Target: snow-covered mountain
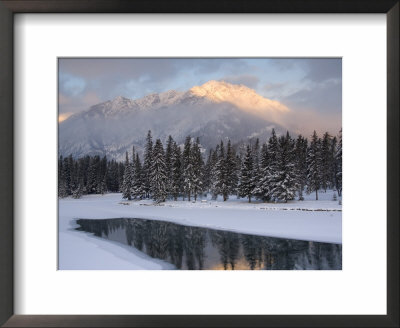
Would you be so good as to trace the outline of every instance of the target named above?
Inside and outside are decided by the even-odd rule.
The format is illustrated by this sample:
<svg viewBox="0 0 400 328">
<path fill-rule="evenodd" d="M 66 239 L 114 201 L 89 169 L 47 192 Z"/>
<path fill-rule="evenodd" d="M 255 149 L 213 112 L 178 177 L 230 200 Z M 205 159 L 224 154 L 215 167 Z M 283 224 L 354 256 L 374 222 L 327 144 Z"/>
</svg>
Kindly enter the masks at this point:
<svg viewBox="0 0 400 328">
<path fill-rule="evenodd" d="M 126 150 L 131 150 L 132 146 L 142 152 L 148 130 L 152 131 L 153 139 L 160 138 L 164 143 L 170 134 L 179 144 L 183 143 L 186 136 L 199 137 L 203 147 L 207 149 L 228 138 L 234 143 L 254 137 L 267 138 L 274 127 L 279 133 L 285 130 L 278 124 L 280 117 L 290 110 L 282 104 L 260 96 L 254 90 L 242 85 L 235 85 L 219 81 L 210 81 L 201 86 L 196 86 L 185 92 L 180 92 L 172 90 L 158 94 L 151 94 L 140 99 L 133 100 L 121 97 L 95 105 L 85 111 L 73 115 L 59 124 L 59 154 L 65 156 L 71 154 L 76 157 L 98 154 L 122 160 Z"/>
</svg>

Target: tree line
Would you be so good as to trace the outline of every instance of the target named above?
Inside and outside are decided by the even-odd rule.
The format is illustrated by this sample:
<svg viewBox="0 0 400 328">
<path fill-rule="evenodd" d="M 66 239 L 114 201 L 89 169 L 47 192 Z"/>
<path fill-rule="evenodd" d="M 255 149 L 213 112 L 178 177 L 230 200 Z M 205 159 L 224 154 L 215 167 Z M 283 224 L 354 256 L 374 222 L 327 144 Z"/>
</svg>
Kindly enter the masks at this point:
<svg viewBox="0 0 400 328">
<path fill-rule="evenodd" d="M 85 194 L 103 194 L 107 192 L 120 192 L 123 181 L 124 169 L 124 164 L 117 162 L 114 160 L 109 161 L 106 157 L 94 156 L 87 156 L 77 159 L 73 158 L 71 155 L 67 157 L 60 156 L 58 160 L 58 191 L 59 197 L 73 196 L 75 198 L 79 198 Z"/>
<path fill-rule="evenodd" d="M 294 139 L 287 133 L 278 137 L 273 129 L 270 138 L 261 145 L 258 138 L 253 144 L 233 146 L 228 139 L 226 143 L 222 141 L 210 150 L 205 162 L 199 138 L 195 140 L 187 135 L 182 149 L 170 135 L 165 148 L 159 138 L 154 143 L 150 130 L 147 135 L 143 161 L 133 147 L 131 155 L 126 151 L 125 162 L 107 161 L 106 157 L 88 156 L 75 160 L 71 156 L 59 159 L 59 197 L 71 195 L 78 198 L 83 194 L 113 192 L 121 192 L 126 200 L 151 198 L 158 203 L 168 200 L 177 200 L 181 197 L 190 201 L 210 192 L 214 200 L 220 195 L 225 202 L 230 196 L 246 197 L 250 203 L 253 198 L 268 202 L 285 202 L 297 198 L 303 200 L 303 192 L 315 192 L 317 201 L 319 190 L 335 189 L 340 197 L 342 190 L 342 135 L 332 136 L 327 132 L 320 138 L 315 131 L 309 140 L 300 135 Z"/>
</svg>

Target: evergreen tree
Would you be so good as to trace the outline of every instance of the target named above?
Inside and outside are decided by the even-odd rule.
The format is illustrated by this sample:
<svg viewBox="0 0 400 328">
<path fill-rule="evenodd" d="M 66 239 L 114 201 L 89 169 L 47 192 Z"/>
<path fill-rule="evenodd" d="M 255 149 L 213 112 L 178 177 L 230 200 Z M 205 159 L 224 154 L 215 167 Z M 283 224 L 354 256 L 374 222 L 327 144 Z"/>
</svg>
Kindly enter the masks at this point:
<svg viewBox="0 0 400 328">
<path fill-rule="evenodd" d="M 193 170 L 193 174 L 192 191 L 195 201 L 197 200 L 197 196 L 202 192 L 203 188 L 203 167 L 204 165 L 200 147 L 200 142 L 198 137 L 195 142 L 192 146 L 191 151 L 191 158 Z"/>
<path fill-rule="evenodd" d="M 264 200 L 269 200 L 268 182 L 267 179 L 268 175 L 267 175 L 269 163 L 269 159 L 268 146 L 265 142 L 262 146 L 261 150 L 259 168 L 257 177 L 253 174 L 252 176 L 254 188 L 253 191 L 253 195 L 258 199 Z"/>
<path fill-rule="evenodd" d="M 297 177 L 295 167 L 295 161 L 294 142 L 287 131 L 286 137 L 283 136 L 279 138 L 278 144 L 279 148 L 277 159 L 276 167 L 277 169 L 274 180 L 274 186 L 271 191 L 271 195 L 273 199 L 286 202 L 295 198 L 296 192 L 298 188 Z"/>
<path fill-rule="evenodd" d="M 107 181 L 106 179 L 107 189 L 111 192 L 118 192 L 119 190 L 118 168 L 118 163 L 113 159 L 108 163 L 107 170 Z"/>
<path fill-rule="evenodd" d="M 181 194 L 183 186 L 182 171 L 182 156 L 180 147 L 174 142 L 173 144 L 172 159 L 171 163 L 172 169 L 172 186 L 171 190 L 172 196 L 176 202 L 177 200 L 179 195 Z"/>
<path fill-rule="evenodd" d="M 342 193 L 342 130 L 340 130 L 339 135 L 339 141 L 337 149 L 335 156 L 336 170 L 337 168 L 336 177 L 336 184 L 339 197 L 341 197 Z"/>
<path fill-rule="evenodd" d="M 185 193 L 188 197 L 188 202 L 189 200 L 190 202 L 193 189 L 194 177 L 194 170 L 192 156 L 192 150 L 191 137 L 187 135 L 185 142 L 183 153 L 183 175 L 184 179 L 183 184 L 183 188 Z"/>
<path fill-rule="evenodd" d="M 239 192 L 239 186 L 241 173 L 242 163 L 242 155 L 237 153 L 236 156 L 235 161 L 236 179 L 236 191 L 237 199 L 241 198 L 240 197 Z"/>
<path fill-rule="evenodd" d="M 68 169 L 67 177 L 68 181 L 68 193 L 71 194 L 72 194 L 72 190 L 76 187 L 75 183 L 74 174 L 74 163 L 72 155 L 70 154 L 67 159 L 68 163 L 67 167 Z"/>
<path fill-rule="evenodd" d="M 213 188 L 217 195 L 220 194 L 223 196 L 223 200 L 226 201 L 227 193 L 226 179 L 225 174 L 226 174 L 225 165 L 225 149 L 222 140 L 219 146 L 219 150 L 218 159 L 215 168 L 215 187 Z"/>
<path fill-rule="evenodd" d="M 301 135 L 299 135 L 296 141 L 295 149 L 296 167 L 297 180 L 299 188 L 299 200 L 304 200 L 303 191 L 307 181 L 307 154 L 308 140 Z"/>
<path fill-rule="evenodd" d="M 64 165 L 64 160 L 62 156 L 61 155 L 59 160 L 59 164 L 58 185 L 58 193 L 59 197 L 63 198 L 68 196 L 68 193 L 66 179 Z"/>
<path fill-rule="evenodd" d="M 103 194 L 107 192 L 106 176 L 107 170 L 107 159 L 105 155 L 100 161 L 100 156 L 96 172 L 96 193 L 99 194 Z"/>
<path fill-rule="evenodd" d="M 312 134 L 310 145 L 308 149 L 307 156 L 307 189 L 308 193 L 315 191 L 316 193 L 316 200 L 318 200 L 318 191 L 321 187 L 321 141 L 318 137 L 316 131 Z"/>
<path fill-rule="evenodd" d="M 149 129 L 146 140 L 146 145 L 144 154 L 143 173 L 143 180 L 144 190 L 147 198 L 151 197 L 150 196 L 150 192 L 151 188 L 150 184 L 151 176 L 151 170 L 153 159 L 152 160 L 153 149 L 153 145 L 151 132 Z"/>
<path fill-rule="evenodd" d="M 118 191 L 121 192 L 122 192 L 123 179 L 125 166 L 123 162 L 119 162 L 118 165 Z"/>
<path fill-rule="evenodd" d="M 107 191 L 106 175 L 105 174 L 101 182 L 100 188 L 100 192 L 102 195 L 106 193 L 107 193 L 108 189 Z"/>
<path fill-rule="evenodd" d="M 132 192 L 132 196 L 136 199 L 141 199 L 147 196 L 146 195 L 144 188 L 143 177 L 143 172 L 142 167 L 138 153 L 136 153 L 135 163 L 135 167 L 133 177 Z"/>
<path fill-rule="evenodd" d="M 331 149 L 331 142 L 332 138 L 329 134 L 328 132 L 325 132 L 322 139 L 321 146 L 321 168 L 320 166 L 321 188 L 326 192 L 327 189 L 331 187 L 330 183 L 331 181 L 332 166 Z"/>
<path fill-rule="evenodd" d="M 257 181 L 255 190 L 253 194 L 265 201 L 270 201 L 272 197 L 272 191 L 275 187 L 277 182 L 277 171 L 278 143 L 278 139 L 274 129 L 272 129 L 271 135 L 268 141 L 268 145 L 264 150 L 268 154 L 264 154 L 264 158 L 262 170 L 260 173 L 260 179 Z"/>
<path fill-rule="evenodd" d="M 67 157 L 63 159 L 63 172 L 62 176 L 64 181 L 64 185 L 63 188 L 65 191 L 65 195 L 67 196 L 71 194 L 71 169 L 70 164 L 69 157 Z"/>
<path fill-rule="evenodd" d="M 247 197 L 250 204 L 251 198 L 254 192 L 255 186 L 253 178 L 253 155 L 251 149 L 251 148 L 248 144 L 246 154 L 242 164 L 240 177 L 239 192 L 240 197 Z"/>
<path fill-rule="evenodd" d="M 233 148 L 232 148 L 230 140 L 228 140 L 226 157 L 224 163 L 223 170 L 225 171 L 223 175 L 225 179 L 223 184 L 222 193 L 224 201 L 228 199 L 230 194 L 236 192 L 237 184 L 236 158 L 236 156 Z"/>
<path fill-rule="evenodd" d="M 257 186 L 262 178 L 262 170 L 260 158 L 260 147 L 259 138 L 257 138 L 255 143 L 252 148 L 253 160 L 253 172 L 252 176 L 254 185 Z M 257 198 L 262 198 L 262 194 L 260 189 L 255 188 L 253 191 L 253 195 Z"/>
<path fill-rule="evenodd" d="M 82 197 L 84 189 L 83 188 L 83 181 L 81 182 L 79 182 L 77 187 L 72 193 L 72 197 L 76 199 L 78 199 Z"/>
<path fill-rule="evenodd" d="M 88 170 L 87 185 L 86 189 L 89 194 L 94 194 L 98 192 L 99 191 L 98 186 L 98 177 L 100 166 L 100 157 L 96 155 L 97 156 L 91 157 L 90 157 Z"/>
<path fill-rule="evenodd" d="M 213 149 L 210 149 L 209 152 L 206 163 L 204 166 L 203 175 L 203 187 L 204 189 L 207 193 L 210 192 L 211 188 L 211 175 L 212 165 L 211 160 L 213 152 Z"/>
<path fill-rule="evenodd" d="M 219 168 L 218 164 L 220 155 L 220 147 L 221 146 L 217 145 L 215 151 L 211 152 L 210 167 L 210 192 L 213 200 L 216 200 L 219 193 Z"/>
<path fill-rule="evenodd" d="M 167 185 L 167 191 L 168 195 L 172 195 L 172 190 L 171 192 L 173 182 L 172 179 L 172 161 L 173 145 L 174 141 L 171 135 L 169 135 L 167 142 L 166 150 L 165 153 L 166 165 Z"/>
<path fill-rule="evenodd" d="M 126 152 L 124 175 L 122 186 L 122 195 L 124 199 L 132 200 L 132 173 L 131 166 L 129 161 L 128 152 Z"/>
<path fill-rule="evenodd" d="M 329 157 L 330 165 L 330 186 L 335 189 L 337 189 L 336 183 L 337 165 L 335 157 L 336 156 L 337 146 L 337 139 L 335 135 L 331 140 L 331 144 Z"/>
<path fill-rule="evenodd" d="M 153 199 L 158 203 L 165 201 L 167 196 L 167 179 L 166 172 L 165 155 L 164 151 L 163 146 L 160 139 L 157 139 L 153 151 L 152 158 L 153 160 L 151 168 L 150 183 L 150 188 L 152 195 Z"/>
</svg>

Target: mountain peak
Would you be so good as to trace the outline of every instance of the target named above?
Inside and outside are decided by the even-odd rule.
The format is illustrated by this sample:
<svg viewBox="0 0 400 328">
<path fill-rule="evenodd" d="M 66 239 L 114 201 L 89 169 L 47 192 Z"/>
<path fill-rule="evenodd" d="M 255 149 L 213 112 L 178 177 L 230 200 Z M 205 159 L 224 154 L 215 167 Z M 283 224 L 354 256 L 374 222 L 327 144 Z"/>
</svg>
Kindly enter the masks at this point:
<svg viewBox="0 0 400 328">
<path fill-rule="evenodd" d="M 119 104 L 127 102 L 130 102 L 131 100 L 127 98 L 120 95 L 118 96 L 117 96 L 111 100 L 111 103 L 115 104 Z"/>
<path fill-rule="evenodd" d="M 256 114 L 279 113 L 289 112 L 289 110 L 286 106 L 277 101 L 271 100 L 260 95 L 254 90 L 242 84 L 238 85 L 222 81 L 211 80 L 200 86 L 195 86 L 190 89 L 191 93 L 199 97 L 204 97 L 216 103 L 227 102 L 232 104 L 244 110 L 252 112 Z"/>
</svg>

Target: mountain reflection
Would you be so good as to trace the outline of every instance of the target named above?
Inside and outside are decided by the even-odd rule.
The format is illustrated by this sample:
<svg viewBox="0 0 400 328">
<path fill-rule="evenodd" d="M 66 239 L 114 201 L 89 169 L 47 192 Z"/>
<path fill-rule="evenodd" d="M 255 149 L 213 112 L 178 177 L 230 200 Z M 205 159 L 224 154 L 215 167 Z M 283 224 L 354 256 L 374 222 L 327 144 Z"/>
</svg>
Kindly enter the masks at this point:
<svg viewBox="0 0 400 328">
<path fill-rule="evenodd" d="M 272 270 L 342 270 L 342 246 L 338 244 L 322 243 L 316 242 L 258 236 L 204 228 L 187 226 L 162 221 L 120 218 L 100 220 L 80 219 L 76 221 L 79 226 L 78 230 L 92 233 L 96 236 L 123 243 L 131 246 L 154 258 L 161 259 L 173 264 L 179 269 L 194 270 L 251 270 L 261 269 Z"/>
</svg>

